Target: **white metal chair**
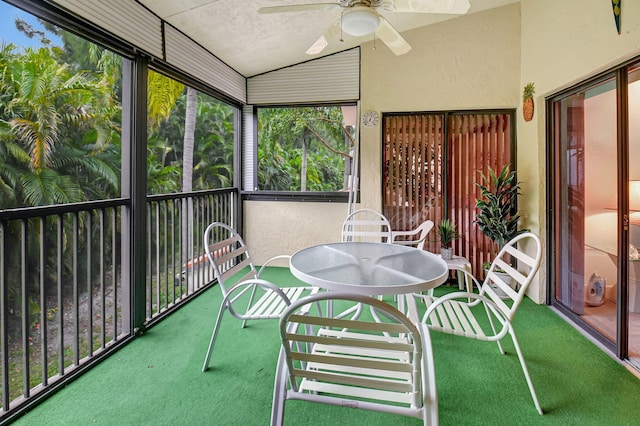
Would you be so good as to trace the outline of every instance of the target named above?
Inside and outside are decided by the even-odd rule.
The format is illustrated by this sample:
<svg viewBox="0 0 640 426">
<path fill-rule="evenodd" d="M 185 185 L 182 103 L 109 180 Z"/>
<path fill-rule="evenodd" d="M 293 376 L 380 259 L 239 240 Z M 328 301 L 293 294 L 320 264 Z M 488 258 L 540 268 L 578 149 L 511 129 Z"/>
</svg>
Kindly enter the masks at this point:
<svg viewBox="0 0 640 426">
<path fill-rule="evenodd" d="M 299 400 L 396 414 L 421 418 L 425 425 L 438 425 L 438 412 L 435 374 L 429 330 L 422 324 L 416 324 L 395 308 L 388 304 L 367 296 L 334 292 L 324 292 L 294 303 L 285 311 L 280 321 L 282 344 L 275 379 L 271 422 L 272 426 L 283 424 L 286 400 Z M 342 301 L 356 302 L 379 312 L 388 321 L 381 323 L 370 319 L 344 320 L 313 314 L 309 304 L 323 301 L 339 303 Z"/>
<path fill-rule="evenodd" d="M 253 264 L 247 247 L 240 235 L 232 228 L 224 223 L 214 222 L 207 227 L 204 234 L 204 243 L 206 254 L 221 290 L 223 298 L 213 330 L 203 367 L 203 371 L 207 370 L 224 312 L 227 310 L 235 317 L 241 320 L 243 329 L 247 320 L 278 319 L 287 306 L 300 298 L 316 293 L 319 289 L 314 287 L 282 287 L 260 278 L 264 268 L 277 259 L 291 259 L 288 255 L 277 256 L 265 262 L 258 271 Z M 236 278 L 234 285 L 227 287 L 227 280 Z"/>
<path fill-rule="evenodd" d="M 391 243 L 393 239 L 391 226 L 389 221 L 383 214 L 371 209 L 360 209 L 354 211 L 347 216 L 343 222 L 341 238 L 343 242 L 352 242 L 356 241 L 363 242 L 374 242 Z M 337 317 L 342 318 L 352 313 L 355 319 L 360 315 L 362 308 L 361 304 L 358 304 L 339 314 Z"/>
<path fill-rule="evenodd" d="M 508 333 L 511 337 L 537 411 L 543 414 L 513 327 L 512 321 L 529 285 L 540 266 L 542 250 L 539 238 L 534 233 L 523 233 L 510 241 L 502 248 L 493 262 L 481 286 L 469 272 L 463 271 L 479 288 L 479 293 L 469 292 L 454 292 L 435 299 L 428 296 L 414 295 L 425 300 L 428 306 L 422 321 L 431 330 L 484 341 L 497 342 L 501 354 L 505 353 L 500 342 Z M 516 284 L 515 291 L 509 284 L 512 279 Z M 511 260 L 517 260 L 517 269 L 512 264 Z M 525 248 L 534 254 L 526 254 Z M 506 296 L 499 296 L 501 290 Z"/>
<path fill-rule="evenodd" d="M 430 220 L 426 220 L 413 230 L 405 231 L 392 231 L 392 241 L 394 244 L 414 246 L 423 251 L 425 245 L 427 236 L 434 226 L 434 222 Z"/>
<path fill-rule="evenodd" d="M 360 209 L 354 211 L 345 218 L 342 227 L 342 241 L 347 242 L 355 241 L 376 242 L 380 242 L 391 243 L 393 238 L 390 224 L 387 218 L 382 214 L 370 209 Z"/>
</svg>

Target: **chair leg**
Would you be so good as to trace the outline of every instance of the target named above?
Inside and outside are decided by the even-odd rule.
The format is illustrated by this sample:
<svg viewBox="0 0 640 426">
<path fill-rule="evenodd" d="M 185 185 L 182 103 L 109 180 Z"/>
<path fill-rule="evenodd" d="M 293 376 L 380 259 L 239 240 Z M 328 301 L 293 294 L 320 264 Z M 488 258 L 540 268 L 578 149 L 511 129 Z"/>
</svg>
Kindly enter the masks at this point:
<svg viewBox="0 0 640 426">
<path fill-rule="evenodd" d="M 271 422 L 271 426 L 281 426 L 283 423 L 286 395 L 287 372 L 284 348 L 281 348 L 275 376 L 274 391 L 272 405 Z"/>
<path fill-rule="evenodd" d="M 540 415 L 544 414 L 539 403 L 533 384 L 531 379 L 523 356 L 520 347 L 514 330 L 510 326 L 510 333 L 522 368 L 535 406 Z"/>
<path fill-rule="evenodd" d="M 422 371 L 423 393 L 423 402 L 425 409 L 423 413 L 423 422 L 425 426 L 430 425 L 439 425 L 439 419 L 437 389 L 435 371 L 435 366 L 430 332 L 427 326 L 421 323 L 421 334 L 423 342 L 423 360 Z"/>
<path fill-rule="evenodd" d="M 484 306 L 491 328 L 493 332 L 493 335 L 497 335 L 496 326 L 495 328 L 493 317 L 486 304 Z M 496 342 L 499 348 L 500 353 L 504 355 L 505 353 L 500 340 L 496 340 Z M 510 324 L 509 325 L 509 329 L 512 330 L 512 328 Z"/>
<path fill-rule="evenodd" d="M 224 312 L 227 308 L 227 298 L 225 298 L 221 304 L 217 318 L 215 323 L 210 341 L 202 369 L 203 372 L 207 370 L 209 366 L 210 358 L 212 353 L 219 329 Z"/>
<path fill-rule="evenodd" d="M 353 312 L 355 312 L 351 318 L 352 319 L 354 320 L 358 318 L 362 312 L 363 308 L 361 303 L 358 303 L 353 306 L 347 309 L 334 317 L 337 319 L 340 319 L 345 317 L 352 313 Z"/>
<path fill-rule="evenodd" d="M 252 306 L 253 301 L 257 286 L 253 284 L 252 288 L 251 293 L 248 304 L 247 306 L 250 307 Z M 243 320 L 241 324 L 241 328 L 245 328 L 247 320 Z"/>
</svg>

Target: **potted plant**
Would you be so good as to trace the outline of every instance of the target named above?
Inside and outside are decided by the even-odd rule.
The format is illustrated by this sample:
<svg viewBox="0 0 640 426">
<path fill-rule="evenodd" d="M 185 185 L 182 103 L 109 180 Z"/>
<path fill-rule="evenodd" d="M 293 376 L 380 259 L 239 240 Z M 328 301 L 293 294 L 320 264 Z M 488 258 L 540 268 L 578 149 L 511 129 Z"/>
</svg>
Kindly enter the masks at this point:
<svg viewBox="0 0 640 426">
<path fill-rule="evenodd" d="M 436 226 L 437 238 L 441 244 L 441 255 L 442 259 L 448 260 L 452 258 L 453 253 L 453 249 L 450 244 L 456 239 L 460 238 L 460 234 L 456 231 L 455 225 L 448 219 L 443 219 L 437 227 Z"/>
<path fill-rule="evenodd" d="M 520 193 L 520 185 L 517 181 L 515 171 L 510 171 L 510 165 L 506 164 L 498 175 L 490 166 L 487 175 L 483 175 L 481 183 L 475 183 L 481 192 L 481 198 L 476 199 L 476 207 L 478 211 L 474 221 L 480 230 L 484 234 L 495 244 L 498 251 L 509 241 L 518 235 L 528 231 L 528 229 L 519 229 L 520 216 L 516 209 L 517 197 Z M 488 269 L 490 263 L 484 263 L 483 268 Z"/>
</svg>

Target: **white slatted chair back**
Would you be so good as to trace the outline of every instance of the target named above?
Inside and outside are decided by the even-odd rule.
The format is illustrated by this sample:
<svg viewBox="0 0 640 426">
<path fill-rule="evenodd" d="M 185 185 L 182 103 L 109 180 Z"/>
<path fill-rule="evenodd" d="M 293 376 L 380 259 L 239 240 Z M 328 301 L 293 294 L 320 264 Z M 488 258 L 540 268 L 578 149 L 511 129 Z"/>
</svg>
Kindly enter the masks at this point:
<svg viewBox="0 0 640 426">
<path fill-rule="evenodd" d="M 483 341 L 496 342 L 501 353 L 505 353 L 500 341 L 509 334 L 511 337 L 537 411 L 543 414 L 521 350 L 512 322 L 518 308 L 541 263 L 542 249 L 541 242 L 535 234 L 528 232 L 515 237 L 502 248 L 493 262 L 483 283 L 479 284 L 469 272 L 465 271 L 466 277 L 479 287 L 479 293 L 469 292 L 459 292 L 449 293 L 437 298 L 419 295 L 414 296 L 424 299 L 428 307 L 421 321 L 431 330 Z M 515 289 L 508 284 L 511 279 L 517 284 Z"/>
<path fill-rule="evenodd" d="M 333 292 L 324 292 L 294 303 L 284 312 L 280 324 L 282 345 L 276 373 L 271 426 L 283 424 L 286 400 L 300 400 L 397 414 L 423 419 L 424 425 L 438 425 L 438 416 L 435 374 L 429 330 L 421 324 L 415 324 L 400 311 L 388 304 L 366 296 Z M 346 320 L 314 314 L 309 304 L 326 301 L 337 304 L 346 301 L 350 304 L 356 303 L 368 308 L 363 312 L 376 311 L 386 322 L 378 322 L 363 314 L 356 320 Z"/>
<path fill-rule="evenodd" d="M 528 288 L 539 268 L 542 256 L 542 246 L 538 236 L 532 233 L 528 232 L 519 235 L 508 242 L 500 251 L 492 263 L 479 292 L 492 300 L 506 318 L 511 321 L 524 297 Z M 524 250 L 530 250 L 530 254 Z M 513 261 L 517 262 L 514 267 Z"/>
<path fill-rule="evenodd" d="M 205 253 L 213 270 L 216 279 L 224 297 L 228 294 L 227 280 L 237 275 L 237 281 L 243 281 L 247 279 L 254 279 L 258 277 L 257 270 L 251 259 L 249 251 L 241 236 L 232 228 L 224 223 L 217 222 L 209 225 L 205 231 L 204 238 Z M 238 275 L 240 271 L 244 272 L 242 276 Z"/>
<path fill-rule="evenodd" d="M 392 241 L 394 244 L 414 246 L 421 250 L 423 250 L 429 233 L 434 226 L 434 222 L 430 220 L 426 220 L 413 230 L 407 231 L 392 231 Z"/>
<path fill-rule="evenodd" d="M 204 234 L 204 242 L 205 252 L 214 273 L 223 297 L 213 331 L 203 367 L 203 371 L 208 369 L 211 355 L 213 350 L 223 314 L 227 310 L 236 318 L 242 320 L 242 327 L 245 327 L 247 320 L 278 319 L 286 307 L 300 298 L 316 293 L 318 289 L 314 287 L 294 287 L 280 286 L 261 278 L 264 268 L 270 264 L 280 259 L 289 260 L 291 256 L 285 255 L 277 256 L 269 260 L 259 269 L 253 264 L 248 248 L 239 234 L 232 228 L 224 223 L 214 222 L 207 227 Z"/>
<path fill-rule="evenodd" d="M 342 227 L 342 241 L 347 242 L 355 241 L 391 243 L 393 238 L 390 224 L 387 218 L 382 214 L 370 209 L 359 209 L 348 215 L 344 221 Z"/>
</svg>

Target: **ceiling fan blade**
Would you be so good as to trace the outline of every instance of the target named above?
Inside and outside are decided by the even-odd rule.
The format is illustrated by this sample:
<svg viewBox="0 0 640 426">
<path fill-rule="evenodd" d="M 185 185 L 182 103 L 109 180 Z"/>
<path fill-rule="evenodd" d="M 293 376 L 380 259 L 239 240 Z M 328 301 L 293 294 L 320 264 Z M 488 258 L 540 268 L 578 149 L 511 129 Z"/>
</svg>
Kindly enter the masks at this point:
<svg viewBox="0 0 640 426">
<path fill-rule="evenodd" d="M 310 4 L 290 5 L 280 6 L 262 7 L 258 9 L 258 13 L 261 14 L 284 13 L 289 12 L 298 12 L 316 10 L 322 10 L 331 9 L 340 4 L 338 3 L 332 2 L 330 3 L 316 3 Z"/>
<path fill-rule="evenodd" d="M 340 21 L 338 20 L 331 25 L 309 48 L 305 53 L 309 55 L 313 55 L 321 53 L 328 44 L 340 38 Z"/>
<path fill-rule="evenodd" d="M 411 46 L 406 41 L 387 20 L 381 17 L 380 24 L 375 32 L 376 37 L 377 37 L 385 43 L 394 54 L 399 55 L 405 54 L 411 50 Z"/>
<path fill-rule="evenodd" d="M 452 14 L 466 14 L 470 7 L 470 0 L 394 0 L 394 5 L 392 10 L 396 12 L 427 13 Z"/>
</svg>

